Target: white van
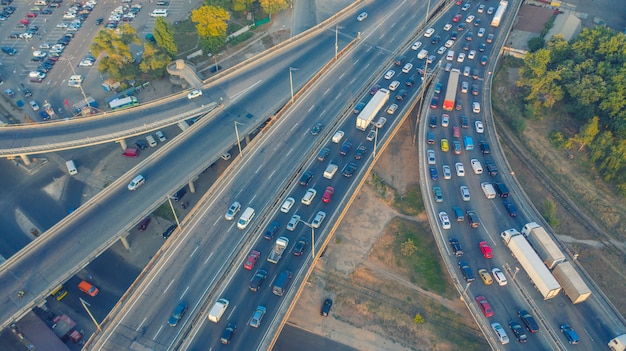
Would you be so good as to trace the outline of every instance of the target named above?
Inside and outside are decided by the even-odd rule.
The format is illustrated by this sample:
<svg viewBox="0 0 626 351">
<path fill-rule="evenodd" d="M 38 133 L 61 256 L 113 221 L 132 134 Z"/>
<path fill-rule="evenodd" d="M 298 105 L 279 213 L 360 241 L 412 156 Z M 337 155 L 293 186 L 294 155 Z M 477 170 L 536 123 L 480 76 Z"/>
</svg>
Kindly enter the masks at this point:
<svg viewBox="0 0 626 351">
<path fill-rule="evenodd" d="M 167 17 L 168 15 L 168 10 L 166 9 L 156 9 L 149 15 L 152 17 Z"/>
<path fill-rule="evenodd" d="M 68 171 L 70 175 L 74 175 L 78 173 L 77 169 L 73 160 L 68 160 L 70 161 L 66 161 L 66 166 Z"/>
<path fill-rule="evenodd" d="M 332 163 L 328 165 L 323 175 L 324 178 L 328 179 L 332 179 L 338 168 L 338 166 Z"/>
<path fill-rule="evenodd" d="M 496 192 L 492 184 L 487 182 L 483 182 L 482 184 L 481 182 L 481 187 L 487 199 L 492 199 L 496 197 Z"/>
<path fill-rule="evenodd" d="M 137 189 L 139 187 L 145 182 L 145 178 L 141 175 L 137 175 L 128 185 L 128 190 L 133 191 Z"/>
<path fill-rule="evenodd" d="M 46 6 L 48 5 L 48 1 L 46 0 L 39 0 L 35 1 L 34 5 L 39 6 Z"/>
<path fill-rule="evenodd" d="M 254 218 L 255 214 L 255 210 L 251 207 L 247 207 L 241 216 L 237 224 L 237 227 L 242 230 L 246 228 L 251 220 Z"/>
<path fill-rule="evenodd" d="M 454 55 L 455 55 L 453 50 L 449 50 L 447 53 L 446 60 L 451 61 L 455 60 L 454 59 Z"/>
<path fill-rule="evenodd" d="M 424 49 L 423 49 L 418 53 L 417 58 L 419 59 L 423 59 L 427 57 L 428 55 L 428 50 Z"/>
<path fill-rule="evenodd" d="M 219 298 L 215 303 L 211 309 L 208 315 L 208 319 L 214 323 L 218 323 L 229 305 L 229 301 L 223 298 Z"/>
<path fill-rule="evenodd" d="M 473 170 L 475 174 L 481 174 L 483 173 L 483 169 L 481 164 L 479 160 L 475 159 L 471 159 L 470 162 Z"/>
</svg>

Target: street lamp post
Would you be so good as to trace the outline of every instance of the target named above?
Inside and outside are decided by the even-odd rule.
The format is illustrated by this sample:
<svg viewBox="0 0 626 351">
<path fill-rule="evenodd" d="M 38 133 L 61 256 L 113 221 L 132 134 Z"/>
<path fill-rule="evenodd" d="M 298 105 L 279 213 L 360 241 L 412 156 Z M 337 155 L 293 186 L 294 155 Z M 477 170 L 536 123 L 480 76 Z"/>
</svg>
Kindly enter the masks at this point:
<svg viewBox="0 0 626 351">
<path fill-rule="evenodd" d="M 335 60 L 337 60 L 338 54 L 338 29 L 343 29 L 343 27 L 341 27 L 338 25 L 336 25 L 335 32 Z"/>
<path fill-rule="evenodd" d="M 168 201 L 173 214 L 173 215 L 179 229 L 181 227 L 180 224 L 179 220 L 176 214 L 176 212 L 174 208 L 172 203 L 171 198 L 170 196 L 167 196 Z"/>
<path fill-rule="evenodd" d="M 513 279 L 514 281 L 517 274 L 520 270 L 520 269 L 519 267 L 515 267 L 515 271 L 514 272 L 512 280 Z"/>
<path fill-rule="evenodd" d="M 297 68 L 289 67 L 290 88 L 291 94 L 291 101 L 292 105 L 294 101 L 294 97 L 293 82 L 292 71 L 297 70 L 295 71 L 299 70 Z"/>
<path fill-rule="evenodd" d="M 242 150 L 239 136 L 238 131 L 237 125 L 239 124 L 241 125 L 245 125 L 236 121 L 234 121 L 235 131 L 236 132 L 236 136 L 239 152 L 241 158 L 243 158 Z"/>
<path fill-rule="evenodd" d="M 471 284 L 471 281 L 470 281 L 468 282 L 467 282 L 466 286 L 463 292 L 463 295 L 465 295 L 468 289 Z"/>
<path fill-rule="evenodd" d="M 79 299 L 82 305 L 92 320 L 92 321 L 96 326 L 99 332 L 102 332 L 102 329 L 100 325 L 96 320 L 90 311 L 88 307 L 90 304 L 81 298 L 79 296 Z"/>
<path fill-rule="evenodd" d="M 72 74 L 77 76 L 74 66 L 71 61 L 70 58 L 68 58 L 66 59 L 72 71 Z M 84 101 L 87 102 L 87 97 L 82 86 L 82 81 L 78 86 L 84 98 Z"/>
<path fill-rule="evenodd" d="M 373 156 L 376 157 L 377 147 L 377 139 L 378 129 L 375 125 L 375 132 L 374 143 Z"/>
<path fill-rule="evenodd" d="M 312 260 L 316 259 L 315 258 L 315 236 L 314 227 L 309 223 L 305 222 L 301 220 L 302 223 L 310 228 L 311 228 L 311 242 Z"/>
</svg>

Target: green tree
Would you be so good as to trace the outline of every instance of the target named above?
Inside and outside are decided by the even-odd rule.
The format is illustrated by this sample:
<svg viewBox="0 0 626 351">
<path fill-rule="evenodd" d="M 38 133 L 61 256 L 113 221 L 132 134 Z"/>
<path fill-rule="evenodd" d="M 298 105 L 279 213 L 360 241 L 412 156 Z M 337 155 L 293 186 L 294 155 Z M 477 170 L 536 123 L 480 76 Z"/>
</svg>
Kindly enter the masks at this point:
<svg viewBox="0 0 626 351">
<path fill-rule="evenodd" d="M 541 37 L 534 37 L 528 41 L 528 46 L 531 53 L 537 51 L 545 46 L 545 40 Z"/>
<path fill-rule="evenodd" d="M 202 6 L 192 11 L 191 18 L 192 22 L 196 23 L 196 27 L 199 37 L 226 37 L 227 26 L 227 22 L 230 18 L 228 12 L 221 7 L 211 6 Z"/>
<path fill-rule="evenodd" d="M 423 317 L 420 313 L 416 313 L 415 317 L 414 318 L 414 322 L 417 324 L 423 324 L 425 321 Z"/>
<path fill-rule="evenodd" d="M 172 26 L 168 23 L 167 23 L 163 17 L 157 17 L 155 22 L 155 26 L 153 30 L 153 34 L 157 44 L 161 49 L 171 57 L 169 58 L 175 58 L 177 54 L 177 46 L 174 38 L 174 34 Z"/>
<path fill-rule="evenodd" d="M 590 145 L 599 133 L 599 118 L 600 117 L 596 116 L 580 129 L 579 133 L 574 135 L 571 139 L 571 141 L 578 144 L 579 146 L 578 152 L 582 151 L 585 146 Z"/>
<path fill-rule="evenodd" d="M 417 248 L 412 239 L 409 238 L 404 242 L 401 245 L 401 251 L 404 256 L 411 256 L 416 252 Z"/>
<path fill-rule="evenodd" d="M 171 60 L 168 54 L 166 54 L 163 50 L 148 42 L 145 42 L 144 47 L 142 61 L 139 66 L 140 69 L 143 73 L 150 74 L 152 78 L 160 78 L 166 75 L 166 68 Z"/>
<path fill-rule="evenodd" d="M 103 73 L 107 73 L 110 77 L 119 81 L 134 79 L 138 73 L 137 66 L 133 64 L 134 60 L 130 48 L 130 44 L 141 44 L 140 40 L 137 36 L 136 30 L 128 24 L 124 24 L 116 30 L 104 29 L 99 31 L 90 47 L 92 52 L 96 57 L 104 55 L 98 65 L 98 70 Z"/>
<path fill-rule="evenodd" d="M 232 0 L 232 5 L 233 11 L 242 12 L 251 10 L 253 6 L 254 0 Z"/>
<path fill-rule="evenodd" d="M 287 8 L 289 5 L 287 0 L 259 0 L 259 3 L 264 12 L 271 15 L 271 14 L 275 14 Z"/>
</svg>

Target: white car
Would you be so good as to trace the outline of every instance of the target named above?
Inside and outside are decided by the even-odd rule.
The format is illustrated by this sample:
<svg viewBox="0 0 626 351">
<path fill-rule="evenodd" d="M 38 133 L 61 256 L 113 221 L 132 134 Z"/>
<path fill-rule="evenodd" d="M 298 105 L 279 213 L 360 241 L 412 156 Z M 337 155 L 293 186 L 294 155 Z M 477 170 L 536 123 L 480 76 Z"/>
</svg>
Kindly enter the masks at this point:
<svg viewBox="0 0 626 351">
<path fill-rule="evenodd" d="M 308 206 L 309 205 L 310 205 L 315 197 L 317 192 L 315 189 L 311 188 L 309 188 L 301 200 L 301 203 Z"/>
<path fill-rule="evenodd" d="M 510 341 L 505 331 L 500 324 L 496 322 L 497 323 L 492 323 L 491 326 L 495 333 L 500 343 L 504 345 L 504 344 L 508 344 Z"/>
<path fill-rule="evenodd" d="M 489 7 L 487 11 L 487 14 L 490 15 L 494 13 L 495 9 L 494 7 Z"/>
<path fill-rule="evenodd" d="M 333 143 L 337 143 L 338 144 L 342 139 L 344 135 L 344 132 L 340 130 L 333 135 L 332 140 Z"/>
<path fill-rule="evenodd" d="M 295 202 L 295 199 L 292 197 L 288 197 L 283 203 L 280 210 L 284 213 L 288 213 L 290 209 L 291 209 Z"/>
<path fill-rule="evenodd" d="M 368 16 L 367 12 L 364 12 L 360 13 L 357 17 L 357 21 L 359 21 L 360 22 L 365 20 Z"/>
<path fill-rule="evenodd" d="M 432 28 L 428 28 L 425 32 L 424 37 L 430 38 L 435 32 L 436 31 Z"/>
<path fill-rule="evenodd" d="M 477 159 L 471 159 L 470 162 L 475 174 L 481 174 L 483 173 L 483 169 L 481 164 L 479 160 Z"/>
<path fill-rule="evenodd" d="M 389 90 L 391 91 L 395 91 L 400 85 L 400 82 L 396 80 L 394 80 L 389 86 Z"/>
<path fill-rule="evenodd" d="M 69 25 L 69 24 L 65 22 L 62 22 L 58 24 L 57 23 L 56 28 L 60 28 L 63 29 L 68 27 Z"/>
<path fill-rule="evenodd" d="M 47 56 L 47 53 L 42 51 L 36 50 L 38 51 L 34 51 L 33 54 L 34 57 L 43 58 Z"/>
<path fill-rule="evenodd" d="M 160 131 L 156 131 L 155 134 L 159 140 L 161 142 L 165 142 L 167 140 L 163 132 L 159 130 Z"/>
<path fill-rule="evenodd" d="M 128 187 L 127 187 L 129 191 L 133 191 L 137 189 L 139 187 L 145 182 L 145 178 L 141 175 L 137 175 L 128 185 Z"/>
<path fill-rule="evenodd" d="M 405 73 L 409 73 L 413 67 L 413 64 L 411 63 L 406 63 L 402 69 L 402 72 Z"/>
<path fill-rule="evenodd" d="M 475 16 L 474 15 L 470 15 L 466 18 L 466 22 L 469 23 L 470 23 L 474 20 Z"/>
<path fill-rule="evenodd" d="M 316 215 L 311 224 L 312 227 L 315 228 L 319 228 L 321 224 L 325 218 L 326 217 L 326 213 L 322 211 L 319 211 Z"/>
<path fill-rule="evenodd" d="M 459 53 L 457 58 L 457 62 L 461 63 L 464 62 L 465 57 L 465 53 L 461 52 L 462 53 Z"/>
<path fill-rule="evenodd" d="M 466 186 L 460 186 L 460 192 L 462 196 L 463 201 L 470 201 L 470 195 L 469 188 Z"/>
<path fill-rule="evenodd" d="M 241 206 L 239 202 L 236 201 L 230 206 L 225 215 L 225 219 L 228 220 L 233 220 L 235 216 L 240 210 Z"/>
<path fill-rule="evenodd" d="M 483 37 L 486 31 L 486 29 L 484 28 L 480 28 L 477 33 L 478 37 Z"/>
<path fill-rule="evenodd" d="M 258 328 L 260 326 L 262 318 L 266 312 L 266 307 L 259 305 L 251 317 L 248 323 L 248 325 L 254 328 Z"/>
<path fill-rule="evenodd" d="M 464 76 L 468 77 L 470 75 L 471 69 L 469 66 L 465 66 L 464 68 L 463 75 Z"/>
<path fill-rule="evenodd" d="M 455 164 L 456 172 L 458 177 L 463 177 L 465 174 L 464 167 L 462 163 L 459 162 Z"/>
<path fill-rule="evenodd" d="M 392 104 L 387 108 L 386 112 L 389 114 L 394 114 L 398 107 L 398 105 L 396 104 Z"/>
<path fill-rule="evenodd" d="M 443 29 L 444 31 L 448 31 L 452 28 L 452 24 L 448 23 L 445 25 L 444 25 Z"/>
<path fill-rule="evenodd" d="M 451 179 L 451 170 L 450 166 L 446 165 L 443 165 L 443 175 L 444 179 L 448 180 Z"/>
<path fill-rule="evenodd" d="M 451 224 L 448 216 L 446 212 L 442 211 L 443 212 L 439 212 L 439 218 L 443 229 L 449 229 L 451 228 Z"/>
<path fill-rule="evenodd" d="M 89 59 L 84 59 L 80 61 L 79 66 L 82 67 L 89 67 L 93 66 L 94 62 L 93 60 Z"/>
<path fill-rule="evenodd" d="M 468 3 L 467 3 L 463 5 L 462 9 L 463 11 L 467 11 L 470 7 L 471 5 Z"/>
<path fill-rule="evenodd" d="M 437 54 L 442 54 L 446 51 L 446 47 L 445 46 L 441 46 L 437 51 Z"/>
<path fill-rule="evenodd" d="M 505 275 L 504 274 L 499 268 L 493 268 L 492 271 L 493 276 L 500 286 L 504 286 L 507 285 L 508 282 Z"/>
<path fill-rule="evenodd" d="M 476 133 L 482 134 L 483 132 L 484 134 L 484 127 L 482 121 L 475 121 L 475 127 Z"/>
<path fill-rule="evenodd" d="M 29 77 L 31 78 L 44 79 L 46 76 L 46 74 L 42 72 L 38 71 L 32 71 L 29 73 Z"/>
<path fill-rule="evenodd" d="M 35 100 L 31 100 L 30 102 L 29 100 L 29 104 L 34 111 L 38 111 L 40 108 L 39 106 Z"/>
<path fill-rule="evenodd" d="M 384 78 L 388 80 L 392 78 L 395 74 L 395 71 L 393 70 L 389 70 L 389 72 L 388 70 L 384 76 Z"/>
<path fill-rule="evenodd" d="M 290 231 L 294 231 L 296 228 L 301 218 L 299 215 L 293 215 L 288 223 L 286 227 L 286 229 Z"/>
<path fill-rule="evenodd" d="M 449 48 L 453 46 L 455 42 L 452 40 L 447 40 L 444 45 L 447 48 Z"/>
<path fill-rule="evenodd" d="M 449 123 L 449 115 L 447 114 L 443 114 L 442 117 L 441 123 L 442 127 L 448 127 Z"/>
<path fill-rule="evenodd" d="M 470 50 L 467 56 L 468 59 L 474 59 L 476 56 L 476 51 L 474 50 Z"/>
<path fill-rule="evenodd" d="M 411 47 L 412 50 L 418 50 L 422 45 L 422 43 L 420 41 L 416 41 Z"/>
<path fill-rule="evenodd" d="M 433 165 L 436 164 L 435 154 L 434 150 L 429 150 L 427 151 L 428 163 L 429 165 Z"/>
<path fill-rule="evenodd" d="M 193 99 L 202 95 L 202 90 L 198 89 L 193 89 L 195 90 L 190 91 L 187 96 L 188 99 Z"/>
<path fill-rule="evenodd" d="M 472 105 L 472 109 L 474 113 L 480 113 L 480 103 L 478 102 L 473 102 Z"/>
<path fill-rule="evenodd" d="M 485 9 L 485 5 L 483 4 L 482 4 L 478 6 L 477 12 L 479 13 L 483 13 Z"/>
</svg>

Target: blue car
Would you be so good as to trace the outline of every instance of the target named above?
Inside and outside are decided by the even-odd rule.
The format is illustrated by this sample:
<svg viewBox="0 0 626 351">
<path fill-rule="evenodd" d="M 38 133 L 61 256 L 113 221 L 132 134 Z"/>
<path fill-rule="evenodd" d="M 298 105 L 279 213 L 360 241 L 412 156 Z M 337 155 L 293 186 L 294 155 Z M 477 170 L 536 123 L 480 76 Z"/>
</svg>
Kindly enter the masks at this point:
<svg viewBox="0 0 626 351">
<path fill-rule="evenodd" d="M 568 324 L 564 324 L 560 326 L 560 328 L 562 332 L 565 336 L 569 344 L 578 344 L 580 340 L 579 341 L 579 337 L 573 328 L 571 328 Z"/>
<path fill-rule="evenodd" d="M 434 180 L 438 180 L 438 173 L 436 168 L 431 166 L 429 169 L 430 171 L 431 179 Z"/>
</svg>

